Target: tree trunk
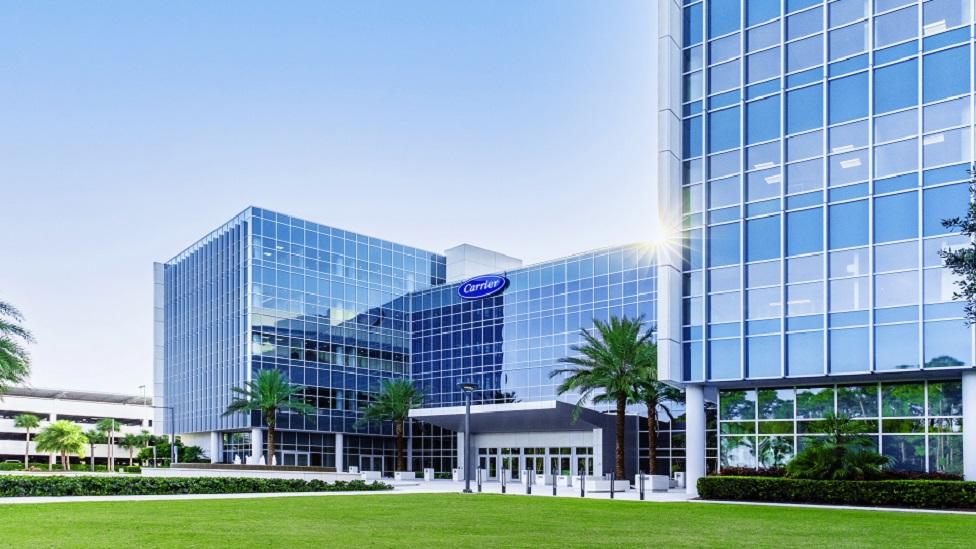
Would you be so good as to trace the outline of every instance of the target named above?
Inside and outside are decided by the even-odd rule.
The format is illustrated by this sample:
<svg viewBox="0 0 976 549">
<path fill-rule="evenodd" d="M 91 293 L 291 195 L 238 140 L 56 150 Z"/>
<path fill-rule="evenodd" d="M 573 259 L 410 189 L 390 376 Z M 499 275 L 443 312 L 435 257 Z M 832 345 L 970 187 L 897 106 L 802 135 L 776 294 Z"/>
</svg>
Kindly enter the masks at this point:
<svg viewBox="0 0 976 549">
<path fill-rule="evenodd" d="M 133 466 L 133 453 L 134 449 L 130 447 L 129 452 L 129 465 L 130 467 Z"/>
<path fill-rule="evenodd" d="M 275 453 L 275 428 L 274 415 L 272 414 L 270 418 L 266 417 L 266 421 L 268 425 L 267 458 L 267 465 L 272 465 Z"/>
<path fill-rule="evenodd" d="M 625 417 L 626 399 L 622 397 L 618 397 L 616 403 L 616 437 L 615 460 L 615 476 L 617 480 L 621 480 L 625 479 L 624 464 L 624 438 Z"/>
<path fill-rule="evenodd" d="M 396 466 L 395 471 L 405 471 L 404 463 L 403 448 L 404 437 L 403 420 L 398 420 L 394 422 L 394 428 L 396 444 Z"/>
<path fill-rule="evenodd" d="M 63 450 L 61 452 L 62 467 L 64 471 L 68 471 L 69 469 L 68 463 L 67 452 Z"/>
<path fill-rule="evenodd" d="M 656 401 L 652 400 L 648 400 L 646 404 L 648 409 L 648 435 L 649 465 L 648 474 L 655 475 L 656 455 L 656 438 L 657 420 Z"/>
<path fill-rule="evenodd" d="M 30 432 L 28 429 L 26 436 L 25 452 L 24 461 L 24 469 L 25 471 L 29 469 L 29 459 L 30 437 Z"/>
<path fill-rule="evenodd" d="M 91 442 L 90 447 L 91 452 L 90 459 L 90 468 L 93 473 L 95 470 L 95 444 Z"/>
</svg>

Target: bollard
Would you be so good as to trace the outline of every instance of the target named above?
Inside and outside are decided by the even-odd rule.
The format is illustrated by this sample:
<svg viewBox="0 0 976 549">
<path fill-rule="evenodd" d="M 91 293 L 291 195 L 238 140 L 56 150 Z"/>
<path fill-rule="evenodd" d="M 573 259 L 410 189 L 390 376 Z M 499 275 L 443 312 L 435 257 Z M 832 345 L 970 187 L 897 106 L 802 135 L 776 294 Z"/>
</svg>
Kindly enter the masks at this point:
<svg viewBox="0 0 976 549">
<path fill-rule="evenodd" d="M 614 500 L 615 492 L 615 471 L 612 471 L 610 477 L 610 498 Z"/>
<path fill-rule="evenodd" d="M 552 474 L 552 483 L 551 481 L 552 487 L 552 495 L 555 496 L 557 495 L 557 488 L 556 475 L 554 471 Z"/>
<path fill-rule="evenodd" d="M 506 476 L 507 471 L 503 469 L 500 474 L 501 486 L 501 492 L 502 494 L 506 494 L 506 485 L 507 487 L 506 478 L 507 474 Z"/>
<path fill-rule="evenodd" d="M 524 480 L 526 485 L 526 493 L 527 495 L 531 495 L 532 491 L 532 482 L 533 478 L 529 474 L 525 474 L 524 476 Z"/>
<path fill-rule="evenodd" d="M 645 498 L 645 477 L 643 473 L 639 471 L 639 498 L 642 502 Z"/>
<path fill-rule="evenodd" d="M 580 497 L 585 497 L 585 477 L 582 473 L 580 476 Z"/>
<path fill-rule="evenodd" d="M 481 474 L 482 469 L 479 468 L 477 471 L 478 471 L 477 476 L 477 489 L 478 493 L 482 493 L 482 478 L 481 480 L 482 472 Z"/>
</svg>

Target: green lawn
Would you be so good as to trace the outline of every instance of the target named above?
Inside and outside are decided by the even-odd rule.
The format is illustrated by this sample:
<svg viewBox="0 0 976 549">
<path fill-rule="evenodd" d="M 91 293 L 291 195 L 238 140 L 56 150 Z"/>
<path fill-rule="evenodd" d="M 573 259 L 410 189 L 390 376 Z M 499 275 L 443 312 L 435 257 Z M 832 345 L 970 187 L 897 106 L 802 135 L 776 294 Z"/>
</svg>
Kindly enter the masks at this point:
<svg viewBox="0 0 976 549">
<path fill-rule="evenodd" d="M 420 494 L 268 498 L 269 499 L 0 505 L 0 545 L 7 547 L 88 547 L 108 545 L 123 547 L 193 546 L 204 547 L 321 547 L 325 546 L 438 547 L 699 547 L 703 546 L 732 547 L 972 547 L 976 536 L 976 516 L 947 515 L 680 503 L 644 503 L 494 495 L 424 495 Z"/>
</svg>

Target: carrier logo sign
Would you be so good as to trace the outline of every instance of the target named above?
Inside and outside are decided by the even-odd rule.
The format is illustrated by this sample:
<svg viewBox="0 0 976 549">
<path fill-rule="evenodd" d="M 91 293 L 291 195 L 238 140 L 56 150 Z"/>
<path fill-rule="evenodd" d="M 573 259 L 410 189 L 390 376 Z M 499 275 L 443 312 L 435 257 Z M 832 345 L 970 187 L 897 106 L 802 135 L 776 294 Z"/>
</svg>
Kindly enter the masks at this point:
<svg viewBox="0 0 976 549">
<path fill-rule="evenodd" d="M 485 298 L 500 293 L 507 285 L 509 281 L 506 277 L 498 275 L 484 275 L 469 279 L 463 283 L 458 288 L 458 294 L 460 298 L 467 300 L 473 300 Z"/>
</svg>

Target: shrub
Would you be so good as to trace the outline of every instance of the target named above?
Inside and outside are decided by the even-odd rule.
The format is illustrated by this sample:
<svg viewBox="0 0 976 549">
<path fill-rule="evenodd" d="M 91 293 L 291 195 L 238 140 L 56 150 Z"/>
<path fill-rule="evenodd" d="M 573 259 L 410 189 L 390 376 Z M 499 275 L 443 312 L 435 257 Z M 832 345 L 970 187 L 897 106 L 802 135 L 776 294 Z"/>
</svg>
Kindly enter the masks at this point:
<svg viewBox="0 0 976 549">
<path fill-rule="evenodd" d="M 2 462 L 0 465 L 0 471 L 18 471 L 23 470 L 23 463 L 15 462 Z"/>
<path fill-rule="evenodd" d="M 369 491 L 388 490 L 393 489 L 390 485 L 378 482 L 367 483 L 363 480 L 327 482 L 317 480 L 214 477 L 167 478 L 136 476 L 52 476 L 0 476 L 0 497 L 136 495 L 217 494 L 240 493 Z"/>
<path fill-rule="evenodd" d="M 865 425 L 844 415 L 828 413 L 823 420 L 816 422 L 811 426 L 812 432 L 827 433 L 825 437 L 816 439 L 808 446 L 799 452 L 786 466 L 787 476 L 795 478 L 822 480 L 865 480 L 881 478 L 883 467 L 890 463 L 890 458 L 878 454 L 875 449 L 875 444 L 869 436 L 865 434 Z"/>
<path fill-rule="evenodd" d="M 929 480 L 877 480 L 873 481 L 817 480 L 760 477 L 708 476 L 698 480 L 698 491 L 702 499 L 717 500 L 822 504 L 864 506 L 883 506 L 917 508 L 971 509 L 976 510 L 976 482 Z"/>
<path fill-rule="evenodd" d="M 886 480 L 931 480 L 954 481 L 959 481 L 963 480 L 963 476 L 959 474 L 940 472 L 901 471 L 891 470 L 885 470 L 882 474 L 882 478 Z"/>
<path fill-rule="evenodd" d="M 747 467 L 721 467 L 719 474 L 723 476 L 743 476 L 766 477 L 786 477 L 786 472 L 784 468 L 759 468 L 759 469 Z"/>
<path fill-rule="evenodd" d="M 122 472 L 127 473 L 140 474 L 141 472 L 141 467 L 139 466 L 124 466 L 120 468 Z"/>
</svg>

